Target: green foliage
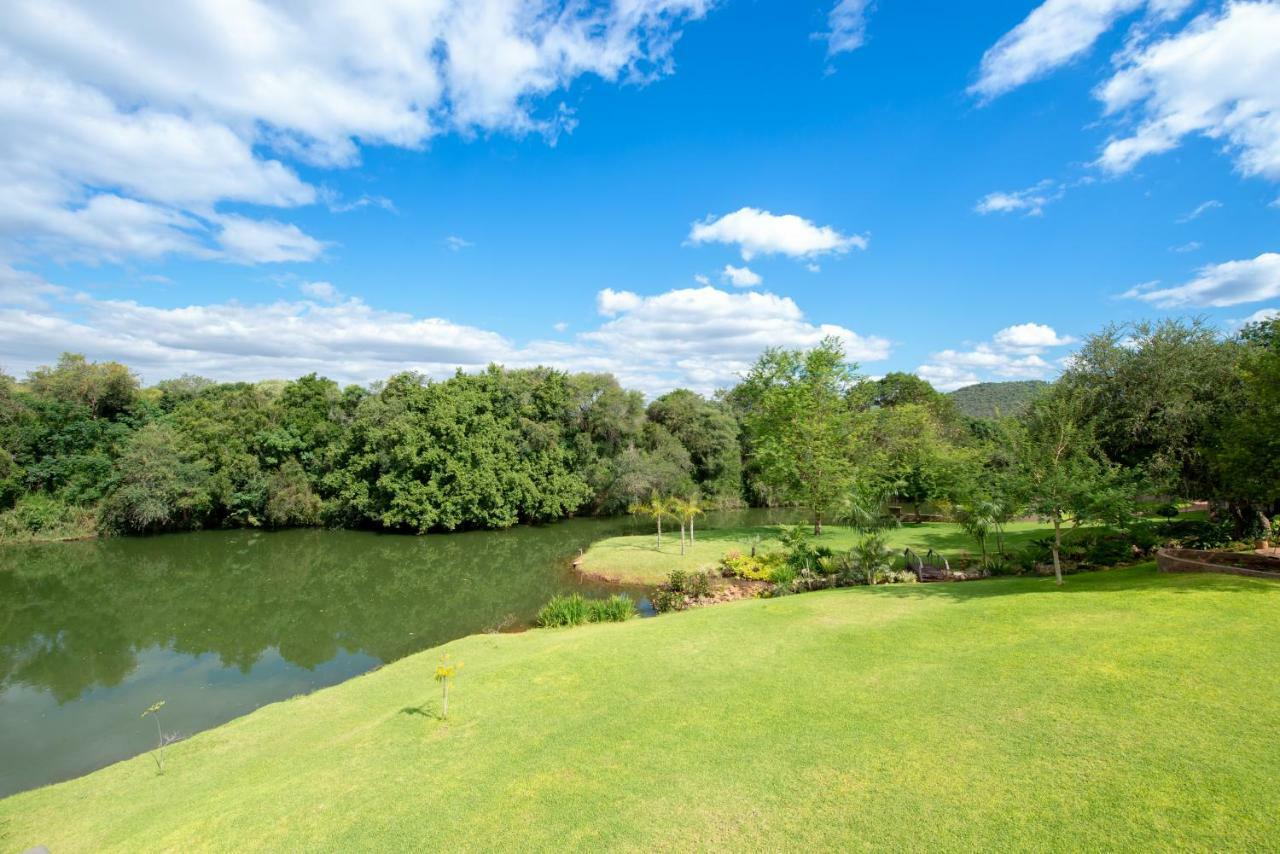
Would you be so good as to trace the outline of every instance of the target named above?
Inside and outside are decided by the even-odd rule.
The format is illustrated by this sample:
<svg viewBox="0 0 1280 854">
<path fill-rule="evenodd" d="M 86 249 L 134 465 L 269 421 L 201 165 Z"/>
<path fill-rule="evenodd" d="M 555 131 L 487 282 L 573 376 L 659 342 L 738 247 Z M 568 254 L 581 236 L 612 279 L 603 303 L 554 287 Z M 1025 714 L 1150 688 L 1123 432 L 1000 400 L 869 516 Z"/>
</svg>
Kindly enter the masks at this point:
<svg viewBox="0 0 1280 854">
<path fill-rule="evenodd" d="M 195 459 L 189 448 L 184 447 L 177 432 L 166 424 L 153 422 L 136 432 L 116 464 L 114 476 L 115 486 L 102 506 L 102 522 L 107 530 L 127 533 L 144 534 L 191 528 L 199 525 L 211 508 L 210 479 L 203 461 Z"/>
<path fill-rule="evenodd" d="M 707 400 L 692 391 L 677 389 L 653 400 L 646 411 L 650 421 L 665 428 L 681 445 L 689 455 L 694 481 L 703 492 L 722 503 L 737 504 L 742 498 L 742 455 L 739 440 L 739 424 L 730 409 L 721 402 Z"/>
<path fill-rule="evenodd" d="M 322 501 L 314 492 L 304 469 L 297 459 L 289 459 L 268 479 L 268 495 L 264 513 L 267 524 L 274 528 L 310 526 L 318 524 L 322 517 Z"/>
<path fill-rule="evenodd" d="M 16 542 L 42 540 L 74 539 L 91 536 L 95 533 L 97 521 L 94 511 L 68 503 L 56 497 L 37 492 L 23 496 L 10 508 L 0 513 L 0 542 Z"/>
<path fill-rule="evenodd" d="M 992 419 L 1021 415 L 1033 401 L 1047 389 L 1049 384 L 1039 380 L 976 383 L 949 393 L 949 397 L 960 414 L 975 419 Z"/>
<path fill-rule="evenodd" d="M 555 627 L 568 627 L 580 625 L 589 621 L 589 610 L 587 602 L 580 594 L 575 593 L 567 595 L 553 597 L 539 612 L 537 618 L 537 625 L 544 628 Z"/>
<path fill-rule="evenodd" d="M 721 574 L 727 577 L 737 577 L 749 580 L 769 580 L 778 566 L 786 563 L 786 556 L 781 552 L 759 552 L 754 555 L 731 551 L 722 557 L 719 566 Z"/>
<path fill-rule="evenodd" d="M 879 533 L 870 533 L 861 538 L 849 552 L 849 563 L 854 575 L 861 583 L 873 585 L 884 579 L 893 566 L 893 554 Z"/>
<path fill-rule="evenodd" d="M 744 422 L 750 436 L 751 450 L 761 478 L 784 499 L 802 506 L 812 515 L 814 531 L 820 533 L 824 517 L 828 517 L 853 480 L 853 410 L 849 400 L 854 384 L 854 366 L 847 363 L 839 341 L 830 337 L 808 352 L 771 349 L 764 353 L 740 386 L 739 398 L 747 410 Z"/>
<path fill-rule="evenodd" d="M 686 594 L 680 591 L 673 590 L 664 585 L 656 589 L 651 595 L 650 600 L 655 610 L 659 613 L 664 613 L 683 610 L 687 609 L 688 605 Z"/>
<path fill-rule="evenodd" d="M 699 599 L 711 596 L 711 583 L 709 574 L 705 572 L 690 573 L 685 588 L 688 595 Z"/>
<path fill-rule="evenodd" d="M 588 621 L 593 623 L 614 622 L 624 622 L 636 616 L 637 612 L 634 601 L 628 596 L 624 594 L 615 594 L 607 599 L 601 600 L 593 600 L 588 603 Z"/>
</svg>

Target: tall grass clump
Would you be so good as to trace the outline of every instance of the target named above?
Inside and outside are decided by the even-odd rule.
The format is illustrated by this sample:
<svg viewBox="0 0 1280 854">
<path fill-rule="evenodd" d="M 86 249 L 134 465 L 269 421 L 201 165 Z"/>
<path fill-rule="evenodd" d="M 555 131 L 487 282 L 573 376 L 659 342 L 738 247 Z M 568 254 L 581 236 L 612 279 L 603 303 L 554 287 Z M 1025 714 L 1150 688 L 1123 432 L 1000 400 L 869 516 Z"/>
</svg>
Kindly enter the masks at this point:
<svg viewBox="0 0 1280 854">
<path fill-rule="evenodd" d="M 537 619 L 537 625 L 544 628 L 577 626 L 586 623 L 589 617 L 589 609 L 587 601 L 579 594 L 575 593 L 565 596 L 555 596 L 539 612 Z"/>
<path fill-rule="evenodd" d="M 588 620 L 595 623 L 608 622 L 623 622 L 637 615 L 636 607 L 633 601 L 629 596 L 622 594 L 616 594 L 605 600 L 595 600 L 588 603 Z"/>
</svg>

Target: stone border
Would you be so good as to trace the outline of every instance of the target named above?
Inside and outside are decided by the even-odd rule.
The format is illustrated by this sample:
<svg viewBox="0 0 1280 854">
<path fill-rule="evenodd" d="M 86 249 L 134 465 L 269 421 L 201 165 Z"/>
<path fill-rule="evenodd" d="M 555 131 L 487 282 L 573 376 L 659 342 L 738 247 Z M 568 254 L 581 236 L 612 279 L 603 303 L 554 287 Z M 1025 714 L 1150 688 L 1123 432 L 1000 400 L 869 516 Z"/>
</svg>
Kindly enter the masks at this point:
<svg viewBox="0 0 1280 854">
<path fill-rule="evenodd" d="M 1212 572 L 1280 580 L 1280 560 L 1253 554 L 1245 556 L 1253 563 L 1264 561 L 1276 565 L 1275 571 L 1248 568 L 1222 563 L 1211 562 L 1217 557 L 1231 559 L 1231 553 L 1182 549 L 1159 549 L 1156 554 L 1157 568 L 1163 572 Z"/>
</svg>

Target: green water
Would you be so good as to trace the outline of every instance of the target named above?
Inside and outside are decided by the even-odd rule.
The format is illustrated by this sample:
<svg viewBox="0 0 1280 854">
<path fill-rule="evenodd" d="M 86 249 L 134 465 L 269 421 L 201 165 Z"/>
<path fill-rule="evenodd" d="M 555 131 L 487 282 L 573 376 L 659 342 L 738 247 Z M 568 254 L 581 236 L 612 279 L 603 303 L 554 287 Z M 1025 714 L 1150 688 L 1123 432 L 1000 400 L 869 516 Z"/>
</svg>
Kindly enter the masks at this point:
<svg viewBox="0 0 1280 854">
<path fill-rule="evenodd" d="M 539 527 L 416 537 L 346 531 L 216 532 L 0 548 L 0 796 L 79 775 L 154 747 L 156 725 L 139 714 L 158 699 L 167 702 L 160 717 L 165 729 L 186 737 L 269 703 L 337 683 L 381 664 L 470 633 L 524 629 L 552 594 L 575 590 L 601 596 L 619 589 L 581 581 L 570 568 L 571 558 L 598 538 L 647 529 L 631 519 L 583 519 Z M 763 510 L 707 518 L 707 527 L 764 522 Z"/>
</svg>

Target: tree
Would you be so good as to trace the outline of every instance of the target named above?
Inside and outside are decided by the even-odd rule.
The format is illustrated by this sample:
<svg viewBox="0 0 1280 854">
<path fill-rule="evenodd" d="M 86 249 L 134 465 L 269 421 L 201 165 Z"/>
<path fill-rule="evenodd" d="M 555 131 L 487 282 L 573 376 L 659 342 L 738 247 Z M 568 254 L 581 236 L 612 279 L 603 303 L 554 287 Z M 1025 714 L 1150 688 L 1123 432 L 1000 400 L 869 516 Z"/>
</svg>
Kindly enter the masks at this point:
<svg viewBox="0 0 1280 854">
<path fill-rule="evenodd" d="M 123 365 L 113 361 L 91 363 L 81 354 L 63 353 L 55 367 L 39 367 L 30 373 L 27 382 L 33 393 L 65 402 L 86 406 L 93 418 L 109 417 L 125 410 L 136 400 L 139 386 L 137 378 Z"/>
<path fill-rule="evenodd" d="M 1027 506 L 1038 515 L 1052 522 L 1054 529 L 1052 555 L 1057 585 L 1063 583 L 1060 558 L 1062 523 L 1071 516 L 1077 523 L 1111 515 L 1109 503 L 1132 493 L 1125 486 L 1125 477 L 1101 453 L 1090 422 L 1086 416 L 1084 399 L 1067 388 L 1058 388 L 1055 392 L 1035 400 L 1020 420 L 1020 428 L 1016 434 L 1020 479 Z"/>
<path fill-rule="evenodd" d="M 739 425 L 730 408 L 720 401 L 709 401 L 694 392 L 684 389 L 677 389 L 654 400 L 646 411 L 650 421 L 665 428 L 688 452 L 692 466 L 692 477 L 706 495 L 725 503 L 740 504 L 742 489 L 742 456 L 739 438 Z"/>
<path fill-rule="evenodd" d="M 681 527 L 681 554 L 684 555 L 685 530 L 687 525 L 690 545 L 694 542 L 694 522 L 697 516 L 701 515 L 703 511 L 697 498 L 693 497 L 685 499 L 673 496 L 667 503 L 671 515 L 679 520 Z"/>
<path fill-rule="evenodd" d="M 743 397 L 747 407 L 745 423 L 751 437 L 751 449 L 763 478 L 786 498 L 806 508 L 811 515 L 815 534 L 821 535 L 823 521 L 850 486 L 853 478 L 852 411 L 848 398 L 854 384 L 854 366 L 846 362 L 843 348 L 836 338 L 827 338 L 810 351 L 767 349 L 743 382 Z"/>
<path fill-rule="evenodd" d="M 1264 535 L 1280 509 L 1280 360 L 1280 320 L 1280 316 L 1265 322 L 1247 326 L 1240 332 L 1236 371 L 1241 388 L 1240 401 L 1208 436 L 1206 452 L 1218 495 L 1238 511 L 1240 533 L 1249 533 L 1250 522 L 1257 521 L 1258 535 Z"/>
<path fill-rule="evenodd" d="M 670 502 L 666 499 L 661 497 L 655 493 L 647 501 L 634 503 L 630 506 L 629 511 L 634 515 L 647 515 L 655 521 L 657 530 L 657 549 L 661 552 L 662 542 L 662 520 L 671 515 Z M 682 533 L 682 548 L 683 546 L 683 531 Z"/>
<path fill-rule="evenodd" d="M 103 523 L 109 530 L 142 534 L 195 527 L 211 507 L 208 471 L 182 444 L 176 431 L 168 424 L 152 423 L 137 431 L 115 466 L 116 485 L 103 504 Z"/>
</svg>

